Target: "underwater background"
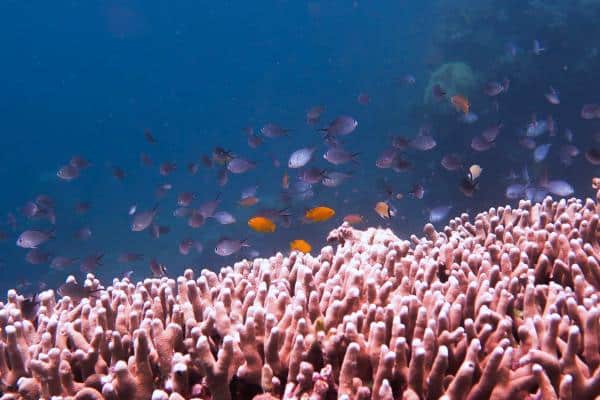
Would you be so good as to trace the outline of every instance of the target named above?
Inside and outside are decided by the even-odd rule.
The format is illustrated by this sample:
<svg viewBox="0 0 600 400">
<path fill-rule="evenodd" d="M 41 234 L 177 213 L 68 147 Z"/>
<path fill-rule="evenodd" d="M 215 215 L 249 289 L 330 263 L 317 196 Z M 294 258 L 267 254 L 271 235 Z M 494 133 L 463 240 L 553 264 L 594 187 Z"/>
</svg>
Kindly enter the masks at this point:
<svg viewBox="0 0 600 400">
<path fill-rule="evenodd" d="M 209 2 L 75 1 L 58 3 L 6 1 L 0 7 L 0 43 L 4 53 L 0 65 L 0 177 L 3 187 L 0 204 L 0 290 L 18 287 L 29 293 L 60 285 L 70 273 L 80 278 L 90 269 L 105 283 L 129 270 L 137 280 L 157 272 L 149 264 L 162 264 L 171 276 L 190 266 L 215 270 L 240 259 L 290 251 L 291 240 L 306 240 L 316 253 L 326 242 L 327 233 L 350 215 L 360 216 L 357 227 L 388 226 L 401 237 L 420 233 L 429 220 L 439 226 L 466 211 L 472 215 L 493 205 L 516 204 L 523 197 L 537 202 L 544 197 L 591 196 L 590 179 L 600 171 L 600 110 L 598 1 L 320 1 Z M 189 224 L 190 213 L 217 198 L 217 211 L 227 211 L 237 222 L 227 225 L 208 215 L 196 229 Z M 339 171 L 349 175 L 333 186 L 303 181 L 303 170 L 319 169 L 324 179 Z M 301 148 L 315 149 L 310 162 L 302 168 L 288 168 L 290 154 Z M 359 125 L 348 135 L 331 132 L 337 117 L 350 115 Z M 225 237 L 245 243 L 235 254 L 223 257 L 214 251 Z M 35 248 L 18 245 L 19 237 L 29 231 L 44 232 L 47 238 Z M 75 168 L 78 175 L 67 180 L 57 174 L 76 155 L 91 164 Z M 132 219 L 157 207 L 152 224 L 140 232 L 132 232 Z M 247 220 L 260 214 L 278 227 L 271 233 L 250 227 Z M 322 157 L 330 149 L 346 149 L 352 158 L 335 164 Z M 311 220 L 306 213 L 318 205 L 335 211 L 333 218 Z M 240 206 L 243 191 L 256 185 L 257 205 Z M 247 160 L 251 165 L 246 172 L 232 172 L 231 159 Z M 178 212 L 178 194 L 192 192 L 193 201 Z M 319 122 L 307 123 L 307 112 L 320 105 Z M 447 155 L 456 155 L 457 169 L 441 163 Z M 273 138 L 264 127 L 279 126 L 285 133 Z M 67 266 L 52 266 L 56 256 L 70 260 Z M 473 177 L 473 164 L 483 171 Z M 128 260 L 123 254 L 144 256 Z M 289 188 L 281 183 L 289 175 Z"/>
</svg>

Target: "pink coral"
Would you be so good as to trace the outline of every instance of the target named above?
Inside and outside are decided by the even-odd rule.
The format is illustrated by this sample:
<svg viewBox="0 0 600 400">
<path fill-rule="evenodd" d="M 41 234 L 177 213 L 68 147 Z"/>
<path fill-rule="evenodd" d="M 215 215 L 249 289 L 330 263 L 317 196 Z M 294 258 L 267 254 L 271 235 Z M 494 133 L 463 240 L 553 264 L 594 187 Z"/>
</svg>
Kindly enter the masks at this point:
<svg viewBox="0 0 600 400">
<path fill-rule="evenodd" d="M 30 322 L 21 311 L 23 298 L 12 289 L 0 311 L 0 381 L 4 399 L 34 399 L 58 396 L 74 399 L 271 399 L 276 398 L 343 399 L 514 399 L 535 397 L 546 399 L 594 399 L 600 392 L 600 191 L 595 200 L 546 200 L 539 205 L 521 201 L 518 208 L 500 207 L 478 215 L 472 223 L 466 213 L 454 219 L 439 233 L 431 224 L 424 227 L 425 237 L 400 240 L 391 231 L 371 228 L 363 232 L 344 225 L 329 234 L 331 245 L 323 248 L 317 257 L 296 253 L 237 263 L 216 273 L 204 269 L 197 278 L 190 269 L 175 280 L 164 277 L 134 284 L 120 279 L 93 297 L 56 299 L 53 291 L 42 292 L 36 317 Z M 100 285 L 93 275 L 87 275 L 86 286 L 90 294 Z"/>
</svg>

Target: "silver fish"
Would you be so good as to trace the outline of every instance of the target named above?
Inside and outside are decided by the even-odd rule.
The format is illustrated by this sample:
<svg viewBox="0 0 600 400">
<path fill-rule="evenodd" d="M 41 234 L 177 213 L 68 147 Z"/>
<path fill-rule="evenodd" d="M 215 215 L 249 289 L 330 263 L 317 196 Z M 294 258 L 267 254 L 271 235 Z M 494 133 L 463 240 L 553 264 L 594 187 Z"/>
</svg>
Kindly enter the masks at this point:
<svg viewBox="0 0 600 400">
<path fill-rule="evenodd" d="M 214 213 L 212 217 L 218 222 L 223 225 L 226 225 L 235 223 L 236 221 L 235 217 L 230 213 L 226 211 L 220 211 L 215 213 Z"/>
<path fill-rule="evenodd" d="M 288 162 L 288 168 L 300 168 L 305 166 L 311 159 L 316 148 L 314 147 L 305 147 L 307 148 L 302 148 L 295 151 L 290 155 Z"/>
<path fill-rule="evenodd" d="M 50 267 L 53 268 L 57 270 L 61 270 L 68 266 L 72 265 L 78 258 L 67 257 L 63 256 L 56 256 L 51 260 L 50 265 Z"/>
<path fill-rule="evenodd" d="M 251 169 L 256 168 L 256 163 L 246 160 L 242 158 L 233 158 L 227 165 L 227 170 L 233 173 L 238 174 L 244 173 Z"/>
<path fill-rule="evenodd" d="M 156 205 L 153 209 L 141 212 L 137 212 L 134 216 L 133 221 L 131 225 L 131 230 L 135 232 L 143 231 L 149 227 L 152 223 L 157 213 L 157 209 L 158 205 Z"/>
<path fill-rule="evenodd" d="M 422 151 L 427 151 L 432 149 L 438 144 L 435 140 L 431 135 L 425 134 L 420 134 L 410 141 L 409 145 L 413 148 Z"/>
<path fill-rule="evenodd" d="M 322 131 L 325 131 L 328 137 L 335 136 L 343 136 L 348 135 L 354 131 L 357 128 L 358 124 L 357 120 L 350 116 L 345 115 L 341 115 L 331 121 L 327 128 L 322 129 Z"/>
<path fill-rule="evenodd" d="M 351 174 L 340 172 L 335 171 L 327 173 L 327 176 L 322 179 L 322 184 L 327 187 L 336 187 L 340 186 L 343 182 L 352 177 L 352 175 Z"/>
<path fill-rule="evenodd" d="M 549 192 L 558 196 L 565 197 L 570 195 L 574 193 L 574 188 L 567 182 L 563 180 L 550 180 L 544 185 L 546 189 L 547 188 Z"/>
<path fill-rule="evenodd" d="M 551 146 L 550 142 L 545 144 L 539 145 L 534 149 L 533 156 L 535 162 L 540 162 L 544 160 L 547 156 L 549 152 Z"/>
<path fill-rule="evenodd" d="M 17 246 L 24 248 L 28 248 L 33 249 L 53 238 L 54 238 L 54 231 L 27 230 L 20 235 L 16 242 Z"/>
<path fill-rule="evenodd" d="M 283 136 L 288 134 L 289 130 L 283 128 L 276 124 L 272 123 L 268 123 L 261 127 L 260 132 L 266 137 L 271 138 L 275 138 Z"/>
<path fill-rule="evenodd" d="M 343 149 L 339 147 L 331 147 L 324 153 L 323 158 L 329 162 L 335 165 L 339 165 L 344 164 L 351 161 L 357 162 L 357 157 L 360 153 L 352 153 Z"/>
<path fill-rule="evenodd" d="M 222 237 L 218 242 L 215 248 L 215 253 L 220 256 L 229 256 L 239 251 L 242 247 L 246 247 L 250 246 L 246 243 L 246 240 L 230 239 L 231 238 Z"/>
<path fill-rule="evenodd" d="M 435 223 L 440 222 L 445 219 L 446 219 L 453 206 L 449 205 L 445 205 L 443 206 L 439 206 L 434 208 L 430 210 L 429 216 L 429 220 L 431 223 Z"/>
<path fill-rule="evenodd" d="M 79 169 L 70 164 L 63 166 L 57 171 L 57 177 L 61 179 L 66 181 L 70 181 L 76 178 L 80 175 Z"/>
</svg>

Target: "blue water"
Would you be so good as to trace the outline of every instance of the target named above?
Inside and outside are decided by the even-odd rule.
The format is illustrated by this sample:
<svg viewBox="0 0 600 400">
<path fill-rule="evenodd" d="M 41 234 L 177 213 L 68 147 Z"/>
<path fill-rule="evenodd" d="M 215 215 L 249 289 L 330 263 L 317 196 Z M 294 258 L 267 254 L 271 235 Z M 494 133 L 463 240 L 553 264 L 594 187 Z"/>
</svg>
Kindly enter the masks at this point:
<svg viewBox="0 0 600 400">
<path fill-rule="evenodd" d="M 451 41 L 443 29 L 449 11 L 433 1 L 368 1 L 162 2 L 4 2 L 0 16 L 0 44 L 4 52 L 0 66 L 0 162 L 2 232 L 7 238 L 0 242 L 0 291 L 17 286 L 32 293 L 44 285 L 55 287 L 70 273 L 82 278 L 78 263 L 58 272 L 45 263 L 33 266 L 24 260 L 27 250 L 14 245 L 23 230 L 54 228 L 44 220 L 27 220 L 18 209 L 41 193 L 51 196 L 56 204 L 56 238 L 39 247 L 53 255 L 82 258 L 93 253 L 105 254 L 96 272 L 104 282 L 130 269 L 138 279 L 151 275 L 147 263 L 153 258 L 166 265 L 171 276 L 188 267 L 217 269 L 256 251 L 265 256 L 288 251 L 290 239 L 305 238 L 316 250 L 324 245 L 327 232 L 341 223 L 345 214 L 362 213 L 368 225 L 391 226 L 400 236 L 420 231 L 432 206 L 453 205 L 452 215 L 506 203 L 504 177 L 512 170 L 519 172 L 528 161 L 535 177 L 544 171 L 571 182 L 580 196 L 590 195 L 589 178 L 598 170 L 579 155 L 567 171 L 558 162 L 558 141 L 546 162 L 532 167 L 530 152 L 517 145 L 517 134 L 536 111 L 541 119 L 551 112 L 558 123 L 558 137 L 569 126 L 582 153 L 593 144 L 594 121 L 582 121 L 578 114 L 582 104 L 599 100 L 590 86 L 597 57 L 584 58 L 591 51 L 572 34 L 564 44 L 558 32 L 537 30 L 507 7 L 508 16 L 529 29 L 507 31 L 510 21 L 487 25 L 479 13 L 459 21 L 469 28 L 464 40 Z M 497 116 L 490 111 L 490 100 L 478 90 L 471 100 L 480 120 L 471 126 L 457 121 L 458 113 L 439 115 L 423 108 L 423 93 L 432 71 L 444 62 L 466 60 L 478 74 L 478 89 L 489 79 L 511 78 L 511 89 L 501 100 Z M 339 188 L 315 187 L 315 197 L 283 204 L 280 183 L 290 153 L 303 146 L 319 146 L 311 165 L 354 173 L 352 178 Z M 360 153 L 359 163 L 334 168 L 321 158 L 326 148 L 318 131 L 305 123 L 305 111 L 321 103 L 326 109 L 317 128 L 341 114 L 353 115 L 360 123 L 355 133 L 343 138 L 344 148 Z M 412 138 L 424 121 L 432 124 L 437 147 L 429 152 L 406 151 L 413 169 L 401 173 L 375 168 L 376 157 L 389 146 L 392 134 Z M 220 225 L 209 219 L 199 230 L 172 216 L 178 192 L 197 192 L 194 207 L 221 194 L 219 210 L 228 210 L 238 219 L 235 225 Z M 217 185 L 217 168 L 201 167 L 197 175 L 191 177 L 184 166 L 211 153 L 218 145 L 257 163 L 257 168 L 243 175 L 231 175 L 225 187 Z M 441 156 L 454 151 L 464 154 L 466 164 L 479 163 L 485 168 L 478 191 L 469 199 L 456 188 L 465 172 L 451 173 L 440 168 Z M 251 231 L 245 221 L 260 209 L 289 207 L 293 214 L 293 225 L 269 236 Z M 170 227 L 170 233 L 153 240 L 147 232 L 131 233 L 128 209 L 134 203 L 143 211 L 158 204 L 157 223 Z M 290 129 L 289 137 L 268 139 L 257 149 L 248 148 L 243 130 L 250 125 L 256 131 L 269 121 Z M 476 154 L 468 147 L 473 135 L 500 119 L 506 126 L 492 151 Z M 390 221 L 382 220 L 372 211 L 375 203 L 386 199 L 383 180 L 406 198 L 391 201 L 399 213 Z M 82 155 L 93 164 L 72 182 L 59 181 L 55 172 L 74 155 Z M 212 252 L 221 236 L 247 238 L 251 248 L 225 259 Z M 301 220 L 306 208 L 324 204 L 337 210 L 335 219 L 308 225 Z M 240 208 L 236 203 L 243 188 L 256 184 L 261 202 L 253 208 Z M 179 255 L 177 244 L 187 236 L 205 245 L 203 254 Z M 531 56 L 526 48 L 540 34 L 550 47 L 542 60 Z M 516 41 L 523 48 L 513 63 L 499 62 L 506 43 Z M 558 85 L 564 100 L 558 108 L 545 102 L 543 94 L 550 85 Z M 116 262 L 117 255 L 125 251 L 144 253 L 144 261 L 125 265 Z M 424 200 L 414 200 L 406 193 L 415 182 L 426 187 Z M 73 239 L 73 233 L 83 225 L 92 228 L 92 237 L 84 242 Z M 178 169 L 168 177 L 159 176 L 158 163 L 175 162 Z M 76 201 L 90 201 L 91 210 L 82 216 L 72 211 Z M 158 184 L 171 183 L 174 189 L 158 200 L 154 193 Z M 112 166 L 122 167 L 127 177 L 120 183 L 111 175 Z M 140 166 L 140 151 L 154 159 L 153 167 Z M 17 216 L 15 231 L 3 222 L 8 212 Z M 150 130 L 159 143 L 152 145 L 144 140 L 143 131 Z M 364 91 L 372 100 L 367 106 L 359 104 L 356 97 Z M 409 86 L 401 82 L 406 73 L 414 75 L 416 83 Z M 478 31 L 487 45 L 472 42 Z M 484 47 L 498 58 L 476 53 Z M 576 63 L 591 67 L 578 72 Z M 282 164 L 275 168 L 273 157 Z"/>
</svg>

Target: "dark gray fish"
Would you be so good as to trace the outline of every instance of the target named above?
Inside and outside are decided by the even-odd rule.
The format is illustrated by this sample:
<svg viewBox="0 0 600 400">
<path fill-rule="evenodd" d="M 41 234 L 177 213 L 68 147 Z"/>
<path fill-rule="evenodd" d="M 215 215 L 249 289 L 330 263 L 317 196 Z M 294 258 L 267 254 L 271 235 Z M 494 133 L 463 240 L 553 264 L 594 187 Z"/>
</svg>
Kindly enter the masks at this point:
<svg viewBox="0 0 600 400">
<path fill-rule="evenodd" d="M 396 149 L 392 148 L 388 149 L 386 149 L 377 159 L 375 163 L 376 167 L 384 169 L 391 168 L 392 164 L 398 153 Z"/>
<path fill-rule="evenodd" d="M 459 169 L 462 168 L 462 158 L 459 154 L 453 153 L 451 153 L 444 156 L 441 161 L 441 165 L 447 170 L 450 171 L 454 171 Z"/>
<path fill-rule="evenodd" d="M 56 256 L 51 260 L 50 265 L 50 267 L 57 270 L 62 270 L 67 267 L 71 265 L 76 261 L 79 259 L 77 258 L 68 257 L 62 256 Z"/>
<path fill-rule="evenodd" d="M 231 239 L 226 237 L 222 237 L 217 243 L 215 249 L 215 253 L 220 256 L 229 256 L 233 254 L 238 252 L 242 247 L 246 247 L 250 246 L 246 243 L 246 239 L 242 240 L 235 239 Z"/>
<path fill-rule="evenodd" d="M 170 231 L 170 227 L 153 223 L 149 232 L 151 236 L 155 239 L 157 239 L 164 235 L 168 234 Z"/>
<path fill-rule="evenodd" d="M 30 296 L 25 297 L 21 300 L 19 305 L 20 307 L 21 314 L 24 318 L 28 320 L 33 321 L 37 318 L 37 314 L 39 309 L 40 300 L 39 302 L 38 293 Z"/>
<path fill-rule="evenodd" d="M 25 261 L 29 263 L 35 265 L 44 264 L 48 264 L 52 253 L 42 251 L 41 249 L 33 248 L 28 251 L 25 257 Z"/>
<path fill-rule="evenodd" d="M 371 100 L 370 96 L 366 93 L 362 92 L 364 93 L 360 93 L 357 97 L 357 102 L 362 105 L 367 105 L 369 104 Z"/>
<path fill-rule="evenodd" d="M 233 158 L 227 165 L 227 170 L 233 173 L 238 174 L 244 173 L 251 169 L 256 168 L 256 163 L 247 160 L 242 158 Z"/>
<path fill-rule="evenodd" d="M 412 163 L 409 161 L 399 156 L 394 159 L 394 161 L 392 165 L 392 170 L 397 173 L 404 172 L 408 170 L 412 167 Z"/>
<path fill-rule="evenodd" d="M 322 179 L 327 177 L 327 171 L 316 167 L 312 167 L 304 170 L 299 174 L 298 179 L 304 183 L 313 184 L 319 183 Z"/>
<path fill-rule="evenodd" d="M 531 150 L 535 149 L 536 145 L 536 143 L 534 139 L 524 136 L 526 137 L 521 137 L 519 140 L 519 144 L 526 149 Z"/>
<path fill-rule="evenodd" d="M 156 259 L 154 258 L 150 260 L 149 266 L 151 271 L 154 278 L 160 278 L 164 276 L 166 276 L 167 270 L 166 266 L 164 264 L 158 263 Z"/>
<path fill-rule="evenodd" d="M 31 201 L 28 201 L 21 209 L 21 213 L 27 218 L 32 218 L 36 216 L 40 211 L 40 209 L 36 203 Z"/>
<path fill-rule="evenodd" d="M 31 249 L 36 248 L 54 237 L 54 231 L 26 230 L 19 237 L 16 242 L 17 246 L 24 248 L 29 248 Z"/>
<path fill-rule="evenodd" d="M 307 147 L 296 150 L 292 153 L 289 158 L 288 163 L 288 168 L 301 168 L 305 166 L 311 159 L 316 148 L 314 147 Z"/>
<path fill-rule="evenodd" d="M 113 177 L 119 181 L 123 181 L 125 177 L 125 172 L 122 168 L 117 166 L 113 166 L 111 170 L 111 173 Z"/>
<path fill-rule="evenodd" d="M 288 134 L 289 130 L 281 127 L 280 126 L 273 123 L 268 123 L 261 127 L 260 132 L 261 132 L 263 136 L 270 138 L 275 138 L 283 136 Z"/>
<path fill-rule="evenodd" d="M 352 177 L 352 174 L 334 171 L 332 172 L 327 173 L 327 176 L 322 179 L 322 184 L 327 187 L 337 187 L 347 180 Z"/>
<path fill-rule="evenodd" d="M 527 188 L 525 184 L 515 183 L 510 185 L 506 188 L 505 195 L 508 199 L 513 200 L 519 199 L 524 197 L 526 188 Z"/>
<path fill-rule="evenodd" d="M 86 168 L 90 166 L 90 165 L 89 161 L 81 156 L 77 155 L 75 155 L 70 159 L 69 164 L 79 170 L 85 169 Z"/>
<path fill-rule="evenodd" d="M 126 252 L 121 254 L 117 257 L 117 261 L 120 263 L 130 263 L 139 261 L 143 259 L 143 254 L 138 253 Z"/>
<path fill-rule="evenodd" d="M 585 104 L 584 106 L 583 104 L 580 114 L 581 118 L 589 120 L 592 119 L 600 118 L 600 105 L 598 104 Z"/>
<path fill-rule="evenodd" d="M 357 128 L 358 124 L 357 120 L 350 116 L 345 115 L 341 115 L 331 121 L 327 128 L 320 129 L 326 132 L 326 136 L 330 137 L 333 136 L 342 136 L 350 134 Z"/>
<path fill-rule="evenodd" d="M 200 205 L 198 209 L 199 213 L 205 218 L 209 218 L 209 217 L 213 216 L 221 201 L 220 198 L 221 194 L 219 193 L 218 193 L 215 199 L 204 203 Z"/>
<path fill-rule="evenodd" d="M 91 287 L 84 286 L 80 284 L 73 280 L 69 280 L 60 286 L 57 290 L 58 294 L 63 297 L 66 296 L 70 297 L 73 301 L 78 302 L 85 298 L 92 296 L 96 297 L 97 292 L 103 290 L 102 288 L 94 289 L 89 288 Z"/>
<path fill-rule="evenodd" d="M 317 105 L 319 106 L 314 106 L 309 109 L 306 113 L 306 123 L 309 125 L 314 125 L 319 122 L 321 115 L 325 110 L 325 106 Z"/>
<path fill-rule="evenodd" d="M 230 151 L 220 147 L 215 147 L 212 154 L 212 160 L 220 164 L 225 164 L 235 157 L 233 153 Z M 205 160 L 205 165 L 208 166 L 206 167 L 211 166 L 212 162 L 207 162 L 210 160 Z"/>
<path fill-rule="evenodd" d="M 417 199 L 422 199 L 424 195 L 425 191 L 424 187 L 420 184 L 414 184 L 410 191 L 409 192 L 410 195 Z"/>
<path fill-rule="evenodd" d="M 341 165 L 347 163 L 351 161 L 358 162 L 357 157 L 360 153 L 352 153 L 340 147 L 331 147 L 324 153 L 323 158 L 332 164 L 337 165 Z"/>
<path fill-rule="evenodd" d="M 394 136 L 392 139 L 392 147 L 399 150 L 403 150 L 407 148 L 409 146 L 410 142 L 408 139 L 402 136 Z"/>
<path fill-rule="evenodd" d="M 566 165 L 567 166 L 571 165 L 572 161 L 572 158 L 577 157 L 580 153 L 578 148 L 575 145 L 571 144 L 563 144 L 560 148 L 559 154 L 559 158 L 562 164 Z"/>
<path fill-rule="evenodd" d="M 474 150 L 479 152 L 486 151 L 492 148 L 494 144 L 487 141 L 481 136 L 476 136 L 472 139 L 471 144 L 471 148 Z"/>
<path fill-rule="evenodd" d="M 600 165 L 600 149 L 596 148 L 589 148 L 585 153 L 585 157 L 588 162 L 593 165 Z"/>
<path fill-rule="evenodd" d="M 198 173 L 200 166 L 199 164 L 194 162 L 191 162 L 187 164 L 187 169 L 190 174 L 190 175 L 194 176 Z"/>
<path fill-rule="evenodd" d="M 135 232 L 142 231 L 146 229 L 152 224 L 157 212 L 158 205 L 154 205 L 153 209 L 141 212 L 134 213 L 134 217 L 131 226 L 131 230 Z"/>
<path fill-rule="evenodd" d="M 69 181 L 70 181 L 76 178 L 80 175 L 79 169 L 69 164 L 68 165 L 62 166 L 57 172 L 56 176 L 62 180 Z"/>
<path fill-rule="evenodd" d="M 259 136 L 253 134 L 249 134 L 247 137 L 247 143 L 250 148 L 255 149 L 259 147 L 263 142 L 262 138 Z"/>
<path fill-rule="evenodd" d="M 152 158 L 147 154 L 143 152 L 141 153 L 140 154 L 140 162 L 142 166 L 146 166 L 147 167 L 152 166 L 153 162 Z"/>
<path fill-rule="evenodd" d="M 184 207 L 188 207 L 196 197 L 196 194 L 191 192 L 183 192 L 178 194 L 177 201 L 178 206 Z"/>
<path fill-rule="evenodd" d="M 205 218 L 198 210 L 193 210 L 191 214 L 188 218 L 187 223 L 189 227 L 196 229 L 200 227 L 204 224 Z"/>
<path fill-rule="evenodd" d="M 435 140 L 431 135 L 427 134 L 420 134 L 410 141 L 409 145 L 413 148 L 422 151 L 427 151 L 432 149 L 438 144 Z"/>
<path fill-rule="evenodd" d="M 499 134 L 502 127 L 503 127 L 503 123 L 498 123 L 498 124 L 490 126 L 483 131 L 481 135 L 487 142 L 494 142 Z"/>
<path fill-rule="evenodd" d="M 162 162 L 159 167 L 159 171 L 160 175 L 164 176 L 168 176 L 169 175 L 176 170 L 176 163 L 172 162 Z"/>
<path fill-rule="evenodd" d="M 226 185 L 228 181 L 228 172 L 227 167 L 224 167 L 220 169 L 218 173 L 218 185 L 222 187 Z"/>
<path fill-rule="evenodd" d="M 79 201 L 75 203 L 74 207 L 74 211 L 78 214 L 83 214 L 87 213 L 90 209 L 91 207 L 91 203 L 86 201 Z"/>
<path fill-rule="evenodd" d="M 195 241 L 189 238 L 188 238 L 181 240 L 178 246 L 178 247 L 180 254 L 185 255 L 189 255 L 189 254 L 193 248 L 197 253 L 201 253 L 203 251 L 203 247 L 201 243 Z"/>
<path fill-rule="evenodd" d="M 93 272 L 98 266 L 102 265 L 102 259 L 104 255 L 105 254 L 99 253 L 94 253 L 82 259 L 81 263 L 80 264 L 80 270 L 83 272 Z"/>
<path fill-rule="evenodd" d="M 90 239 L 92 236 L 92 231 L 90 227 L 88 226 L 84 226 L 76 231 L 74 234 L 74 238 L 78 240 L 84 241 Z"/>
</svg>

